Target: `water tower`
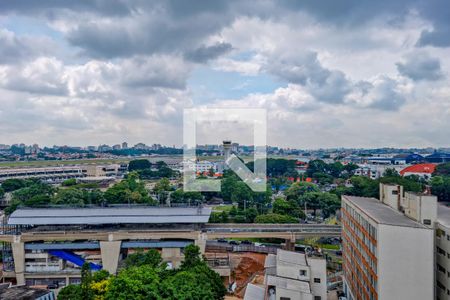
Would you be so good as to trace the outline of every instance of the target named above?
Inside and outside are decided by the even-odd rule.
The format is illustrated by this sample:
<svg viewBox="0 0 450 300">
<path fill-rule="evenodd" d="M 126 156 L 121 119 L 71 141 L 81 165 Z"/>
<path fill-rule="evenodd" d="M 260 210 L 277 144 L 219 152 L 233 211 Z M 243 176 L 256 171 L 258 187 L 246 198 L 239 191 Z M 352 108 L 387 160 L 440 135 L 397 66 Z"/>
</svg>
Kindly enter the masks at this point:
<svg viewBox="0 0 450 300">
<path fill-rule="evenodd" d="M 223 143 L 224 158 L 224 162 L 225 160 L 226 162 L 231 155 L 231 141 L 229 140 L 224 140 Z M 226 164 L 223 166 L 227 169 L 228 168 Z"/>
</svg>

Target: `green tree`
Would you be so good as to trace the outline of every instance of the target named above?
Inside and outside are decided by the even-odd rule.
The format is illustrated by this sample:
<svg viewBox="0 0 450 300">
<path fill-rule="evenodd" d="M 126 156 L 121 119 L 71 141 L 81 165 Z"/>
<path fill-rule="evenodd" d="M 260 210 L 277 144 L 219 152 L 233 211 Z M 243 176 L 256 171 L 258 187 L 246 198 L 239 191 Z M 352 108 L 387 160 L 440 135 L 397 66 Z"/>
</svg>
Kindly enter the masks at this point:
<svg viewBox="0 0 450 300">
<path fill-rule="evenodd" d="M 168 178 L 162 178 L 156 183 L 153 189 L 154 193 L 158 194 L 159 202 L 161 204 L 165 203 L 168 197 L 169 193 L 172 189 L 170 182 Z"/>
<path fill-rule="evenodd" d="M 253 193 L 246 183 L 245 183 L 241 181 L 237 181 L 234 187 L 231 198 L 232 202 L 234 202 L 238 203 L 238 208 L 244 209 L 249 207 L 252 206 L 253 202 Z"/>
<path fill-rule="evenodd" d="M 15 191 L 22 188 L 26 186 L 26 184 L 24 180 L 20 179 L 6 179 L 1 185 L 1 186 L 5 192 L 10 192 Z"/>
<path fill-rule="evenodd" d="M 106 293 L 106 299 L 117 300 L 127 300 L 131 299 L 136 300 L 158 300 L 162 299 L 160 287 L 161 285 L 161 280 L 159 274 L 160 271 L 156 270 L 150 266 L 146 265 L 143 265 L 139 267 L 132 267 L 124 269 L 116 276 L 111 279 L 109 287 Z"/>
<path fill-rule="evenodd" d="M 162 178 L 155 184 L 154 189 L 153 189 L 155 193 L 159 193 L 164 191 L 168 191 L 172 190 L 172 188 L 170 182 L 168 178 Z"/>
<path fill-rule="evenodd" d="M 127 178 L 109 188 L 104 194 L 104 200 L 108 203 L 114 204 L 117 203 L 154 203 L 153 199 L 150 197 L 143 181 L 139 180 L 137 172 L 132 172 L 128 174 Z"/>
<path fill-rule="evenodd" d="M 307 170 L 306 172 L 309 177 L 314 177 L 314 174 L 318 174 L 320 173 L 327 174 L 328 172 L 328 164 L 326 163 L 322 160 L 313 160 L 309 161 Z"/>
<path fill-rule="evenodd" d="M 388 168 L 384 171 L 383 176 L 384 177 L 397 177 L 401 175 L 393 168 Z"/>
<path fill-rule="evenodd" d="M 61 185 L 64 186 L 73 186 L 77 184 L 77 180 L 74 178 L 70 178 L 72 179 L 68 179 L 64 181 L 63 181 Z"/>
<path fill-rule="evenodd" d="M 0 188 L 0 198 L 3 198 L 5 193 L 4 189 L 1 187 Z"/>
<path fill-rule="evenodd" d="M 375 197 L 375 198 L 379 197 L 379 185 L 378 181 L 362 176 L 354 176 L 350 178 L 352 186 L 349 192 L 349 195 L 364 197 Z"/>
<path fill-rule="evenodd" d="M 81 281 L 80 286 L 82 299 L 85 300 L 90 300 L 94 298 L 93 292 L 91 288 L 92 279 L 92 275 L 89 263 L 85 262 L 82 266 L 81 271 Z"/>
<path fill-rule="evenodd" d="M 27 200 L 35 196 L 42 195 L 53 196 L 54 190 L 50 185 L 42 183 L 31 183 L 31 184 L 25 187 L 21 188 L 17 190 L 12 193 L 12 198 L 18 200 L 22 203 L 23 203 Z"/>
<path fill-rule="evenodd" d="M 57 299 L 60 300 L 84 300 L 82 296 L 81 287 L 82 286 L 78 285 L 71 284 L 61 289 L 58 294 Z"/>
<path fill-rule="evenodd" d="M 450 201 L 450 177 L 446 176 L 435 176 L 431 178 L 431 183 L 430 181 L 432 194 L 437 196 L 439 201 L 447 202 Z"/>
<path fill-rule="evenodd" d="M 184 260 L 181 265 L 181 269 L 186 269 L 194 267 L 202 263 L 203 263 L 201 256 L 200 249 L 197 245 L 190 244 L 184 248 L 184 256 L 185 256 Z"/>
<path fill-rule="evenodd" d="M 303 212 L 301 211 L 297 202 L 295 201 L 288 201 L 282 198 L 276 198 L 273 204 L 273 213 L 282 215 L 286 215 L 291 216 L 295 218 L 305 217 Z"/>
<path fill-rule="evenodd" d="M 379 179 L 379 182 L 383 183 L 394 184 L 402 185 L 405 191 L 420 192 L 422 192 L 424 188 L 423 184 L 419 179 L 419 177 L 415 177 L 407 176 L 409 177 L 393 176 L 387 176 Z"/>
<path fill-rule="evenodd" d="M 152 165 L 148 159 L 136 159 L 138 160 L 133 160 L 129 162 L 128 169 L 128 171 L 133 171 L 140 170 L 149 169 L 153 166 Z"/>
<path fill-rule="evenodd" d="M 164 268 L 163 266 L 163 262 L 162 258 L 160 254 L 157 250 L 153 249 L 151 249 L 146 252 L 140 251 L 139 251 L 135 253 L 128 255 L 124 262 L 126 267 L 137 266 L 147 265 L 152 267 L 155 268 Z"/>
<path fill-rule="evenodd" d="M 299 200 L 297 199 L 307 193 L 314 192 L 319 192 L 319 188 L 315 184 L 306 182 L 298 182 L 293 184 L 286 190 L 285 194 L 287 198 L 287 200 Z"/>
<path fill-rule="evenodd" d="M 221 182 L 221 195 L 224 201 L 227 202 L 232 202 L 232 196 L 236 185 L 238 181 L 235 175 L 234 174 L 230 175 L 229 176 L 227 172 L 224 172 L 224 178 Z"/>
<path fill-rule="evenodd" d="M 83 192 L 77 189 L 73 188 L 68 188 L 70 189 L 60 189 L 57 194 L 52 200 L 52 203 L 56 204 L 65 205 L 84 206 L 83 195 L 84 197 Z"/>
<path fill-rule="evenodd" d="M 269 213 L 271 214 L 260 215 L 255 218 L 255 223 L 270 223 L 274 224 L 291 223 L 298 223 L 298 221 L 296 218 L 286 215 L 282 215 L 273 213 Z"/>
<path fill-rule="evenodd" d="M 450 163 L 443 163 L 438 165 L 437 164 L 435 171 L 433 175 L 440 176 L 450 176 Z"/>
<path fill-rule="evenodd" d="M 211 284 L 211 279 L 204 280 L 203 276 L 199 276 L 199 274 L 194 273 L 191 271 L 181 271 L 163 281 L 162 287 L 163 295 L 165 299 L 189 300 L 198 299 L 220 299 L 215 296 L 214 291 Z"/>
<path fill-rule="evenodd" d="M 36 195 L 24 201 L 23 205 L 30 207 L 44 206 L 50 204 L 52 199 L 50 196 L 46 195 Z"/>
<path fill-rule="evenodd" d="M 104 204 L 105 201 L 104 194 L 101 190 L 97 189 L 82 189 L 83 196 L 83 200 L 85 204 L 93 204 L 100 205 Z"/>
<path fill-rule="evenodd" d="M 338 197 L 334 194 L 326 192 L 314 192 L 310 193 L 307 193 L 299 198 L 299 203 L 300 207 L 305 207 L 305 203 L 308 209 L 314 209 L 314 215 L 316 215 L 316 210 L 321 209 L 325 217 L 326 217 L 335 212 L 340 206 L 340 201 Z"/>
</svg>

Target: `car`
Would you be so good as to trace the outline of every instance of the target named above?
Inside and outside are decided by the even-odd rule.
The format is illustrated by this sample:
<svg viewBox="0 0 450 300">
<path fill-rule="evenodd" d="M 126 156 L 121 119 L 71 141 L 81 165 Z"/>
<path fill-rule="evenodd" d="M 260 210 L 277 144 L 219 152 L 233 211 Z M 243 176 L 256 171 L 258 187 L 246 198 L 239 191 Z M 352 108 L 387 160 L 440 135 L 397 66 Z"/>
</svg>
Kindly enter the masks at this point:
<svg viewBox="0 0 450 300">
<path fill-rule="evenodd" d="M 228 241 L 227 240 L 222 238 L 223 239 L 218 239 L 217 242 L 220 243 L 227 243 Z"/>
<path fill-rule="evenodd" d="M 342 252 L 343 251 L 339 250 L 335 252 L 337 254 L 335 255 L 342 256 Z"/>
<path fill-rule="evenodd" d="M 240 242 L 242 243 L 240 244 L 250 245 L 254 244 L 250 241 L 248 240 L 244 240 Z"/>
<path fill-rule="evenodd" d="M 50 289 L 58 289 L 59 288 L 59 284 L 57 283 L 51 283 L 53 284 L 48 284 L 47 288 Z"/>
<path fill-rule="evenodd" d="M 239 242 L 234 240 L 232 240 L 228 242 L 230 245 L 239 245 Z"/>
</svg>

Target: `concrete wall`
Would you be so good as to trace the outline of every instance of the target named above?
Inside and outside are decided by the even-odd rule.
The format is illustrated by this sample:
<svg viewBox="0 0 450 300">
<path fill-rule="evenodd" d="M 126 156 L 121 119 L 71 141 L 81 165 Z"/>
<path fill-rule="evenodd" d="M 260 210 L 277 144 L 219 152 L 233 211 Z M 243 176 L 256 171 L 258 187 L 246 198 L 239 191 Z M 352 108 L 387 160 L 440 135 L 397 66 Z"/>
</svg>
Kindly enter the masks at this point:
<svg viewBox="0 0 450 300">
<path fill-rule="evenodd" d="M 18 238 L 11 244 L 14 261 L 15 271 L 17 283 L 18 285 L 22 285 L 25 284 L 25 256 L 24 243 L 20 241 L 20 237 L 16 237 Z"/>
<path fill-rule="evenodd" d="M 121 241 L 100 241 L 101 257 L 102 261 L 103 269 L 107 271 L 111 274 L 115 274 L 117 272 L 118 262 L 119 264 L 121 245 Z"/>
<path fill-rule="evenodd" d="M 378 271 L 378 299 L 415 300 L 434 299 L 434 230 L 428 229 L 385 225 L 380 223 L 378 233 L 378 240 L 377 251 L 378 263 L 377 267 Z"/>
<path fill-rule="evenodd" d="M 311 273 L 311 280 L 310 282 L 312 294 L 315 296 L 321 296 L 321 299 L 327 299 L 327 283 L 326 264 L 326 260 L 321 258 L 308 258 L 308 264 L 310 265 Z M 321 283 L 315 283 L 313 278 L 319 278 Z"/>
<path fill-rule="evenodd" d="M 425 195 L 407 192 L 402 202 L 403 207 L 406 215 L 411 218 L 428 226 L 433 226 L 437 218 L 437 197 L 432 195 Z M 430 222 L 429 224 L 425 224 L 424 220 L 429 220 Z"/>
<path fill-rule="evenodd" d="M 380 184 L 380 201 L 396 210 L 399 210 L 399 206 L 402 198 L 403 196 L 403 187 L 398 185 L 397 185 Z"/>
<path fill-rule="evenodd" d="M 298 291 L 293 290 L 285 289 L 278 287 L 276 290 L 276 299 L 279 300 L 283 297 L 283 298 L 287 298 L 293 300 L 313 300 L 313 296 L 312 294 L 308 294 L 302 293 Z M 325 299 L 327 298 L 323 298 L 321 299 Z"/>
</svg>

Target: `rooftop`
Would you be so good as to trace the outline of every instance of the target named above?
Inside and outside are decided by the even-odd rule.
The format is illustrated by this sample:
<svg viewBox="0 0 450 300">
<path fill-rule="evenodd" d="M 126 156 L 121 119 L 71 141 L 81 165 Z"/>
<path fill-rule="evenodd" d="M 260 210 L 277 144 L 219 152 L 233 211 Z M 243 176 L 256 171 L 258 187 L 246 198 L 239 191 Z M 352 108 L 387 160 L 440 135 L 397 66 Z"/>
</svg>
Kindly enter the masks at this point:
<svg viewBox="0 0 450 300">
<path fill-rule="evenodd" d="M 361 210 L 369 217 L 374 221 L 379 224 L 383 224 L 395 226 L 411 227 L 422 228 L 427 228 L 422 224 L 415 221 L 409 218 L 400 212 L 392 208 L 375 198 L 362 197 L 350 196 L 344 195 L 343 198 L 350 202 L 355 206 Z"/>
<path fill-rule="evenodd" d="M 8 288 L 0 289 L 0 299 L 35 299 L 51 293 L 49 290 L 32 288 L 25 286 L 16 286 Z"/>
<path fill-rule="evenodd" d="M 302 253 L 295 252 L 278 249 L 277 252 L 277 257 L 276 255 L 277 262 L 283 262 L 289 264 L 294 264 L 306 266 L 308 265 L 306 259 L 306 255 Z"/>
<path fill-rule="evenodd" d="M 256 284 L 249 283 L 246 288 L 244 299 L 245 300 L 263 300 L 265 297 L 265 288 L 260 286 L 254 285 Z"/>
<path fill-rule="evenodd" d="M 90 225 L 113 224 L 161 224 L 186 223 L 190 224 L 195 223 L 207 223 L 211 212 L 211 208 L 178 208 L 168 207 L 164 208 L 158 207 L 116 207 L 112 208 L 40 208 L 36 209 L 24 208 L 14 211 L 9 218 L 8 225 Z"/>
<path fill-rule="evenodd" d="M 418 164 L 406 167 L 406 168 L 400 171 L 400 174 L 403 175 L 406 173 L 422 173 L 431 174 L 435 171 L 436 165 L 437 164 L 429 163 L 426 163 L 422 164 Z"/>
<path fill-rule="evenodd" d="M 310 285 L 309 282 L 292 279 L 288 278 L 270 275 L 268 275 L 267 278 L 267 285 L 276 286 L 276 287 L 285 289 L 292 290 L 299 293 L 311 293 Z"/>
</svg>

